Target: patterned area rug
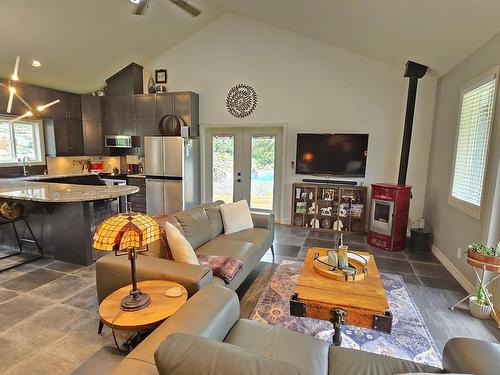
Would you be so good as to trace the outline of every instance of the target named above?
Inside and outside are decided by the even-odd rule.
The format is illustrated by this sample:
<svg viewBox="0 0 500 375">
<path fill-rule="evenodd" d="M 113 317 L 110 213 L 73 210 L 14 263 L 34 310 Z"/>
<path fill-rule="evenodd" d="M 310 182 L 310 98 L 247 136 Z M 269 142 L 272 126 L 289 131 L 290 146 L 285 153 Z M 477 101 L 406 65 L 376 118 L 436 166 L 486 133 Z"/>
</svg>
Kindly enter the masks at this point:
<svg viewBox="0 0 500 375">
<path fill-rule="evenodd" d="M 342 338 L 342 347 L 346 347 L 396 357 L 434 366 L 441 367 L 441 357 L 425 324 L 401 276 L 392 274 L 381 274 L 384 287 L 393 316 L 392 334 L 388 334 L 369 329 L 347 325 L 343 327 Z M 331 344 L 333 333 L 333 325 L 329 322 L 309 318 L 291 317 L 289 313 L 289 300 L 304 264 L 297 261 L 282 261 L 279 265 L 256 306 L 250 318 L 268 324 L 280 326 L 319 338 Z"/>
</svg>

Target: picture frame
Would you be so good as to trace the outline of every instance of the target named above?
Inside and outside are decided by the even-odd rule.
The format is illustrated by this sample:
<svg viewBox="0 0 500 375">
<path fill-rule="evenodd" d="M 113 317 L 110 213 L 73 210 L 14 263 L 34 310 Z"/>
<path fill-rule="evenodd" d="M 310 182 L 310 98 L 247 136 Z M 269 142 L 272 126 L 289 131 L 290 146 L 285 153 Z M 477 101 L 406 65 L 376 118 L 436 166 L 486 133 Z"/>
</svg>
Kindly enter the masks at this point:
<svg viewBox="0 0 500 375">
<path fill-rule="evenodd" d="M 323 189 L 322 194 L 322 199 L 327 201 L 331 201 L 335 200 L 335 190 L 333 189 Z"/>
<path fill-rule="evenodd" d="M 155 70 L 155 81 L 157 84 L 160 83 L 166 84 L 167 82 L 167 70 L 165 69 L 157 69 L 159 70 Z"/>
</svg>

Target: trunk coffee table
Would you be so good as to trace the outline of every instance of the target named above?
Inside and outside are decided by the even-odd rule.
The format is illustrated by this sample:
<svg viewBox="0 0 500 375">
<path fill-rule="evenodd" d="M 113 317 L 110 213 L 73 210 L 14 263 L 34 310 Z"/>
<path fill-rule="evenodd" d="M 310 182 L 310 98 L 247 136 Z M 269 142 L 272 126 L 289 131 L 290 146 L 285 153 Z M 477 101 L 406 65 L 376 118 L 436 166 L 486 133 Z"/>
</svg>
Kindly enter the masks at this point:
<svg viewBox="0 0 500 375">
<path fill-rule="evenodd" d="M 332 321 L 334 328 L 333 344 L 337 346 L 341 344 L 341 325 L 347 324 L 378 330 L 390 333 L 392 325 L 392 318 L 380 275 L 372 255 L 366 252 L 354 251 L 368 260 L 366 277 L 355 281 L 351 277 L 346 280 L 338 280 L 329 278 L 318 273 L 313 267 L 314 257 L 316 253 L 324 257 L 329 249 L 314 247 L 308 249 L 303 268 L 290 301 L 290 316 L 305 317 Z"/>
</svg>

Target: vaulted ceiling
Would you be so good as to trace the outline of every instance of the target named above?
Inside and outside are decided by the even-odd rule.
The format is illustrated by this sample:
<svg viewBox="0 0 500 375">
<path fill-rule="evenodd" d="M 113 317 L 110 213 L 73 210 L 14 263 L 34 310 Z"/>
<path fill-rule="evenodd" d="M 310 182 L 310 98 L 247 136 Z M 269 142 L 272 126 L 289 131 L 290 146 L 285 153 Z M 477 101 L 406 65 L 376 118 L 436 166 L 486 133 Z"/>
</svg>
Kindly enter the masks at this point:
<svg viewBox="0 0 500 375">
<path fill-rule="evenodd" d="M 132 61 L 142 64 L 146 63 L 227 12 L 233 12 L 334 45 L 400 68 L 406 60 L 411 59 L 429 65 L 434 74 L 443 75 L 500 30 L 500 1 L 496 0 L 224 0 L 189 0 L 193 4 L 204 11 L 198 18 L 193 18 L 166 0 L 151 0 L 145 16 L 134 16 L 131 12 L 133 5 L 127 0 L 0 0 L 0 76 L 9 76 L 17 54 L 22 58 L 20 74 L 24 81 L 76 92 L 85 92 L 102 87 L 105 79 Z M 35 58 L 42 62 L 41 68 L 33 68 L 30 63 Z"/>
</svg>

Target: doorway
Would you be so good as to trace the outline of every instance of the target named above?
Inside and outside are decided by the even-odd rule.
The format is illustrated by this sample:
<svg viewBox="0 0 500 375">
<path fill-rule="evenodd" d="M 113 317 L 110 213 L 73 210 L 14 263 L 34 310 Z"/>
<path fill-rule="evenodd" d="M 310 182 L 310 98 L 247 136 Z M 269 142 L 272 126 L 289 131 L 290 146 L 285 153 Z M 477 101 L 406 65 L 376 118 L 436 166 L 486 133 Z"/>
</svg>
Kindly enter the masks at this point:
<svg viewBox="0 0 500 375">
<path fill-rule="evenodd" d="M 206 161 L 207 169 L 212 172 L 206 175 L 206 184 L 207 194 L 212 201 L 221 200 L 227 203 L 247 199 L 252 211 L 267 212 L 273 211 L 279 214 L 281 197 L 281 185 L 283 142 L 283 128 L 239 127 L 237 128 L 208 128 L 205 139 Z"/>
</svg>

